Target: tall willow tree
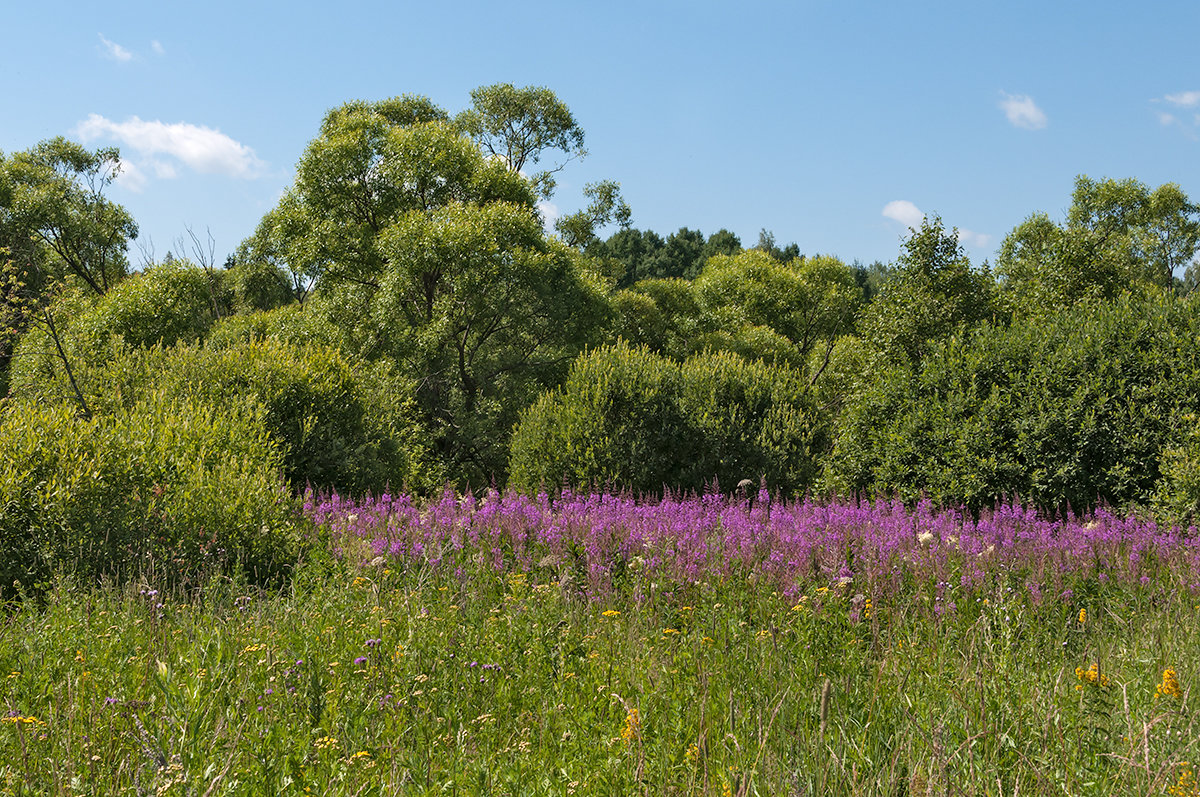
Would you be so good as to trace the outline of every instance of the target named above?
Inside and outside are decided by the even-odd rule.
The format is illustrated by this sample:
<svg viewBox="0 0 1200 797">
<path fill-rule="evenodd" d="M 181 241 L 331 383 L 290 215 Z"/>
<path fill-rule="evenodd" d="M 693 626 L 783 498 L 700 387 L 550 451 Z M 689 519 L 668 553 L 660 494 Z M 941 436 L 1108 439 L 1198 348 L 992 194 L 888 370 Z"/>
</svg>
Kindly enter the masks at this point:
<svg viewBox="0 0 1200 797">
<path fill-rule="evenodd" d="M 544 235 L 533 185 L 504 162 L 488 156 L 425 98 L 403 97 L 378 103 L 353 103 L 331 110 L 298 165 L 296 183 L 269 217 L 263 253 L 318 280 L 312 305 L 344 329 L 357 355 L 393 359 L 418 381 L 417 403 L 445 464 L 458 481 L 478 484 L 505 478 L 507 440 L 517 412 L 542 390 L 562 379 L 571 358 L 588 344 L 608 309 L 604 297 L 577 266 L 578 255 Z"/>
</svg>

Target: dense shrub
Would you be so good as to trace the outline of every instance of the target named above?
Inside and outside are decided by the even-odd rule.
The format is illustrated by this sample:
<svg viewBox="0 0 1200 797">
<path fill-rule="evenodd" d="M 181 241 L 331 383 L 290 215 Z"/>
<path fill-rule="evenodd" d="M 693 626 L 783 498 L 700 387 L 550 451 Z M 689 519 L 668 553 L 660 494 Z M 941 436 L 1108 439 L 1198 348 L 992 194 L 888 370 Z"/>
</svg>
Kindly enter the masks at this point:
<svg viewBox="0 0 1200 797">
<path fill-rule="evenodd" d="M 876 368 L 851 398 L 839 422 L 839 433 L 828 473 L 830 486 L 849 493 L 897 493 L 909 499 L 924 493 L 941 502 L 986 506 L 1008 496 L 1018 496 L 1046 510 L 1085 509 L 1102 502 L 1122 506 L 1149 501 L 1156 492 L 1164 450 L 1178 442 L 1180 419 L 1200 406 L 1200 319 L 1194 305 L 1168 297 L 1146 298 L 1128 296 L 1109 304 L 1073 306 L 1050 316 L 1017 320 L 1009 327 L 984 325 L 971 334 L 957 335 L 933 347 L 920 366 L 900 364 Z"/>
<path fill-rule="evenodd" d="M 111 352 L 113 338 L 128 347 L 169 346 L 176 343 L 199 341 L 206 333 L 215 319 L 215 303 L 218 292 L 205 270 L 182 261 L 174 261 L 149 268 L 122 281 L 105 295 L 96 297 L 77 290 L 66 292 L 49 307 L 58 337 L 57 342 L 44 321 L 45 313 L 23 335 L 14 352 L 10 387 L 12 394 L 28 397 L 54 398 L 70 393 L 63 363 L 63 354 L 77 370 L 106 360 Z"/>
<path fill-rule="evenodd" d="M 0 413 L 0 541 L 0 590 L 8 591 L 15 583 L 35 592 L 59 568 L 88 581 L 103 577 L 130 578 L 151 570 L 169 582 L 186 581 L 241 565 L 251 577 L 263 580 L 279 575 L 296 557 L 298 541 L 294 500 L 281 474 L 281 459 L 265 428 L 260 409 L 246 403 L 217 408 L 159 391 L 148 394 L 125 410 L 84 421 L 66 405 L 46 406 L 6 401 Z"/>
<path fill-rule="evenodd" d="M 250 401 L 262 407 L 262 422 L 281 452 L 284 473 L 297 490 L 309 486 L 357 494 L 404 486 L 421 492 L 440 480 L 440 473 L 429 464 L 423 438 L 413 419 L 411 383 L 386 363 L 352 365 L 335 350 L 318 346 L 294 346 L 274 340 L 254 340 L 214 350 L 191 346 L 119 351 L 103 366 L 86 375 L 93 402 L 100 411 L 116 411 L 147 392 L 160 390 L 175 395 L 191 397 L 215 408 Z"/>
<path fill-rule="evenodd" d="M 74 320 L 73 325 L 77 334 L 101 343 L 111 335 L 119 336 L 128 346 L 170 345 L 176 342 L 189 342 L 202 338 L 215 318 L 213 281 L 203 269 L 178 260 L 149 268 L 121 282 L 99 300 L 92 311 Z"/>
<path fill-rule="evenodd" d="M 225 317 L 213 325 L 206 339 L 206 346 L 211 349 L 225 348 L 256 340 L 270 339 L 295 345 L 316 344 L 340 348 L 344 345 L 344 333 L 322 314 L 310 310 L 298 303 L 292 303 L 272 309 Z"/>
<path fill-rule="evenodd" d="M 519 488 L 554 487 L 564 484 L 625 488 L 640 492 L 658 492 L 665 486 L 680 486 L 694 458 L 696 440 L 688 432 L 678 401 L 681 380 L 678 366 L 645 350 L 619 345 L 584 354 L 575 361 L 563 387 L 545 395 L 522 414 L 511 443 L 510 482 Z"/>
<path fill-rule="evenodd" d="M 1155 509 L 1164 520 L 1184 525 L 1195 524 L 1200 514 L 1200 425 L 1195 414 L 1189 412 L 1181 414 L 1176 442 L 1164 448 L 1160 464 L 1161 477 L 1153 503 Z"/>
<path fill-rule="evenodd" d="M 233 310 L 239 314 L 271 310 L 288 304 L 295 300 L 290 275 L 271 263 L 261 260 L 245 260 L 222 272 L 221 279 L 224 289 L 229 292 Z"/>
<path fill-rule="evenodd" d="M 765 479 L 772 488 L 788 492 L 805 489 L 815 473 L 813 451 L 821 445 L 801 376 L 791 369 L 748 361 L 728 352 L 702 355 L 680 364 L 642 349 L 620 345 L 592 352 L 577 359 L 563 387 L 544 396 L 523 414 L 513 438 L 510 479 L 515 487 L 529 490 L 542 486 L 602 486 L 652 493 L 667 489 L 703 490 L 716 480 L 730 488 L 743 478 Z"/>
<path fill-rule="evenodd" d="M 729 489 L 744 478 L 763 479 L 776 491 L 787 495 L 806 489 L 816 475 L 814 452 L 823 447 L 823 435 L 811 407 L 803 374 L 794 369 L 745 359 L 729 352 L 716 352 L 692 357 L 681 364 L 681 392 L 678 400 L 687 426 L 698 442 L 689 487 L 715 479 Z"/>
</svg>

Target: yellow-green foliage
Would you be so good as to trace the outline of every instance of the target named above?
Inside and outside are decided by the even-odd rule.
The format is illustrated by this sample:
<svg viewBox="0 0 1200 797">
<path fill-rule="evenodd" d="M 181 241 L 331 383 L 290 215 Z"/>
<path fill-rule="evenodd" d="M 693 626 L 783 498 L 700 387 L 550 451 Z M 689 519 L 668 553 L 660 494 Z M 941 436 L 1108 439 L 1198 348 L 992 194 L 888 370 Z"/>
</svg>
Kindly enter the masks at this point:
<svg viewBox="0 0 1200 797">
<path fill-rule="evenodd" d="M 765 479 L 773 489 L 789 492 L 805 489 L 815 476 L 814 453 L 823 443 L 802 375 L 793 369 L 746 360 L 730 352 L 704 354 L 681 363 L 623 344 L 594 351 L 577 359 L 563 387 L 545 395 L 524 413 L 513 437 L 510 463 L 512 484 L 525 490 L 545 486 L 604 486 L 656 493 L 665 487 L 700 491 L 714 481 L 730 488 L 743 478 Z"/>
<path fill-rule="evenodd" d="M 98 298 L 78 289 L 68 291 L 35 318 L 35 322 L 22 337 L 14 353 L 10 389 L 13 395 L 52 397 L 63 394 L 67 381 L 63 367 L 62 353 L 70 360 L 72 368 L 83 368 L 87 363 L 102 362 L 109 357 L 113 338 L 129 348 L 197 341 L 203 337 L 213 322 L 215 312 L 208 274 L 202 269 L 177 260 L 147 269 L 120 282 L 106 294 Z M 45 320 L 48 312 L 58 334 L 57 344 Z"/>
<path fill-rule="evenodd" d="M 1200 509 L 1200 426 L 1194 413 L 1186 413 L 1179 424 L 1183 427 L 1180 443 L 1164 448 L 1160 466 L 1162 476 L 1154 502 L 1158 510 L 1167 520 L 1184 523 L 1195 523 Z"/>
<path fill-rule="evenodd" d="M 109 335 L 117 335 L 129 346 L 169 345 L 178 341 L 200 340 L 214 320 L 213 293 L 216 289 L 204 269 L 177 261 L 152 267 L 121 282 L 99 300 L 92 311 L 77 319 L 74 324 L 79 335 L 102 343 Z"/>
<path fill-rule="evenodd" d="M 320 346 L 296 346 L 270 339 L 245 342 L 215 350 L 191 346 L 120 351 L 105 366 L 86 375 L 87 387 L 99 412 L 116 411 L 150 390 L 191 397 L 217 409 L 248 401 L 261 407 L 264 427 L 281 452 L 284 472 L 294 488 L 335 489 L 344 493 L 379 492 L 390 486 L 425 490 L 441 475 L 429 464 L 423 439 L 413 419 L 411 383 L 386 363 L 352 365 L 335 350 Z"/>
<path fill-rule="evenodd" d="M 281 473 L 282 461 L 265 428 L 262 410 L 247 403 L 218 408 L 156 390 L 126 409 L 84 420 L 68 405 L 43 406 L 6 401 L 0 409 L 0 572 L 0 583 L 5 590 L 17 583 L 34 590 L 60 567 L 89 581 L 104 576 L 123 578 L 154 571 L 171 581 L 192 579 L 240 563 L 262 579 L 272 576 L 294 560 L 297 545 L 293 499 Z"/>
<path fill-rule="evenodd" d="M 344 334 L 323 315 L 295 302 L 273 309 L 241 315 L 227 316 L 214 324 L 206 338 L 206 346 L 211 349 L 225 348 L 253 340 L 270 339 L 293 344 L 318 344 L 341 348 Z"/>
</svg>

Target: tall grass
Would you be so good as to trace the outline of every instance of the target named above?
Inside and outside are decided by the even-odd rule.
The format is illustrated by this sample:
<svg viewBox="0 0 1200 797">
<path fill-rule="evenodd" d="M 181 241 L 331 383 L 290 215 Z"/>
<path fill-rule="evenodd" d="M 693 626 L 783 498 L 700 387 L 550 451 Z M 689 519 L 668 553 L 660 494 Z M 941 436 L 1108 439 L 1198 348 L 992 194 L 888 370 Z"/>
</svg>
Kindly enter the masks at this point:
<svg viewBox="0 0 1200 797">
<path fill-rule="evenodd" d="M 12 794 L 1063 794 L 1197 794 L 1189 763 L 1200 751 L 1191 690 L 1200 674 L 1195 536 L 1112 515 L 1053 522 L 1007 506 L 984 518 L 890 505 L 746 504 L 713 497 L 645 504 L 610 496 L 566 496 L 558 501 L 497 494 L 480 502 L 448 495 L 424 507 L 400 495 L 358 503 L 309 497 L 315 540 L 286 593 L 267 593 L 221 578 L 195 593 L 157 591 L 150 583 L 86 590 L 61 580 L 45 603 L 12 603 L 0 637 L 0 789 Z"/>
</svg>

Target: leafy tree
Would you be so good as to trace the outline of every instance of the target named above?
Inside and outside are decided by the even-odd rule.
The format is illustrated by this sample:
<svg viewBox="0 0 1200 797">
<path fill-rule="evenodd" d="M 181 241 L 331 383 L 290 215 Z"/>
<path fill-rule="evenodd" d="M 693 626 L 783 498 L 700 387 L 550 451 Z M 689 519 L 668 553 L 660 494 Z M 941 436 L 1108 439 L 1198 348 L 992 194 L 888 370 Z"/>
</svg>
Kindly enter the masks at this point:
<svg viewBox="0 0 1200 797">
<path fill-rule="evenodd" d="M 556 242 L 545 240 L 539 220 L 525 208 L 505 202 L 480 205 L 453 205 L 427 214 L 412 212 L 386 231 L 381 246 L 395 266 L 382 276 L 355 330 L 373 347 L 399 358 L 412 372 L 423 374 L 416 397 L 441 442 L 440 453 L 454 471 L 478 482 L 503 476 L 507 434 L 519 410 L 547 386 L 559 382 L 570 360 L 606 320 L 607 304 L 598 286 L 588 283 L 577 265 L 577 255 Z"/>
<path fill-rule="evenodd" d="M 706 261 L 710 258 L 719 255 L 735 255 L 742 251 L 740 238 L 729 230 L 722 228 L 708 237 L 700 254 L 702 261 Z"/>
<path fill-rule="evenodd" d="M 129 242 L 137 237 L 137 226 L 124 208 L 108 200 L 104 193 L 120 171 L 119 153 L 114 147 L 90 151 L 59 136 L 6 158 L 0 153 L 0 246 L 8 247 L 10 256 L 21 269 L 21 279 L 36 290 L 47 281 L 70 276 L 98 294 L 104 294 L 127 274 L 126 248 Z"/>
<path fill-rule="evenodd" d="M 620 193 L 619 184 L 611 180 L 585 185 L 584 193 L 591 201 L 586 209 L 556 219 L 555 228 L 567 245 L 582 250 L 598 241 L 596 230 L 614 222 L 624 229 L 630 226 L 631 210 Z"/>
<path fill-rule="evenodd" d="M 1200 246 L 1200 207 L 1191 202 L 1176 184 L 1166 184 L 1154 190 L 1133 179 L 1094 181 L 1083 175 L 1077 178 L 1065 224 L 1056 224 L 1044 213 L 1035 213 L 1005 237 L 997 259 L 997 273 L 1003 287 L 1002 300 L 1016 312 L 1046 312 L 1068 302 L 1110 299 L 1126 289 L 1173 288 L 1176 272 L 1190 264 Z"/>
<path fill-rule="evenodd" d="M 711 259 L 695 281 L 694 288 L 700 307 L 708 314 L 710 327 L 729 332 L 745 326 L 768 328 L 792 344 L 796 362 L 803 363 L 819 340 L 830 341 L 850 331 L 861 295 L 850 270 L 834 257 L 819 257 L 780 263 L 762 250 L 750 250 L 734 256 L 720 255 Z"/>
<path fill-rule="evenodd" d="M 863 294 L 864 301 L 870 302 L 882 291 L 883 287 L 894 272 L 892 267 L 879 261 L 873 261 L 869 266 L 863 266 L 857 259 L 851 266 L 855 279 Z"/>
<path fill-rule="evenodd" d="M 320 135 L 309 144 L 298 165 L 296 183 L 267 218 L 250 244 L 251 256 L 282 263 L 289 270 L 309 278 L 373 286 L 375 278 L 389 266 L 386 256 L 378 250 L 379 234 L 409 210 L 428 211 L 455 202 L 481 202 L 504 200 L 533 207 L 534 195 L 526 181 L 500 163 L 486 160 L 473 143 L 459 133 L 425 97 L 402 97 L 377 103 L 353 102 L 331 110 L 322 123 Z"/>
<path fill-rule="evenodd" d="M 936 341 L 974 326 L 993 315 L 993 283 L 988 267 L 977 270 L 972 267 L 954 229 L 946 230 L 940 218 L 934 215 L 924 219 L 920 228 L 906 240 L 892 276 L 884 285 L 878 297 L 868 306 L 861 323 L 862 334 L 884 360 L 893 361 L 900 356 L 916 364 Z"/>
<path fill-rule="evenodd" d="M 346 334 L 349 350 L 358 355 L 391 360 L 418 379 L 417 410 L 434 440 L 435 452 L 455 480 L 478 484 L 504 477 L 508 435 L 519 409 L 564 375 L 567 363 L 589 340 L 608 312 L 605 298 L 579 267 L 577 254 L 544 236 L 531 184 L 502 161 L 488 156 L 419 98 L 400 98 L 381 109 L 378 104 L 358 103 L 332 110 L 300 162 L 295 186 L 266 224 L 259 256 L 281 257 L 290 269 L 317 277 L 312 306 Z"/>
<path fill-rule="evenodd" d="M 586 250 L 589 256 L 603 260 L 610 259 L 619 262 L 617 288 L 629 288 L 641 280 L 678 278 L 694 279 L 708 259 L 717 255 L 734 255 L 741 251 L 740 239 L 730 231 L 722 229 L 705 240 L 702 233 L 685 227 L 672 234 L 666 240 L 651 230 L 621 229 L 604 241 L 594 241 Z"/>
<path fill-rule="evenodd" d="M 764 228 L 760 230 L 757 246 L 753 248 L 763 252 L 779 262 L 787 262 L 801 256 L 798 245 L 794 242 L 781 248 L 777 245 L 774 233 Z"/>
<path fill-rule="evenodd" d="M 651 231 L 642 231 L 631 227 L 620 229 L 604 241 L 594 240 L 586 249 L 587 256 L 600 261 L 610 261 L 617 264 L 612 270 L 616 275 L 616 287 L 621 288 L 629 288 L 639 280 L 663 275 L 649 274 L 644 266 L 664 247 L 665 242 L 658 234 Z"/>
<path fill-rule="evenodd" d="M 455 117 L 455 123 L 475 140 L 486 153 L 498 159 L 515 172 L 521 172 L 529 164 L 538 164 L 546 150 L 560 150 L 570 159 L 584 156 L 584 132 L 567 106 L 549 88 L 530 86 L 518 89 L 507 82 L 474 89 L 471 93 L 472 107 Z M 566 162 L 529 176 L 540 195 L 549 198 L 554 188 L 553 174 L 562 169 Z"/>
<path fill-rule="evenodd" d="M 706 242 L 702 232 L 684 227 L 668 236 L 662 249 L 651 259 L 647 269 L 650 275 L 665 278 L 673 278 L 694 279 L 703 267 L 705 258 L 704 250 Z"/>
</svg>

